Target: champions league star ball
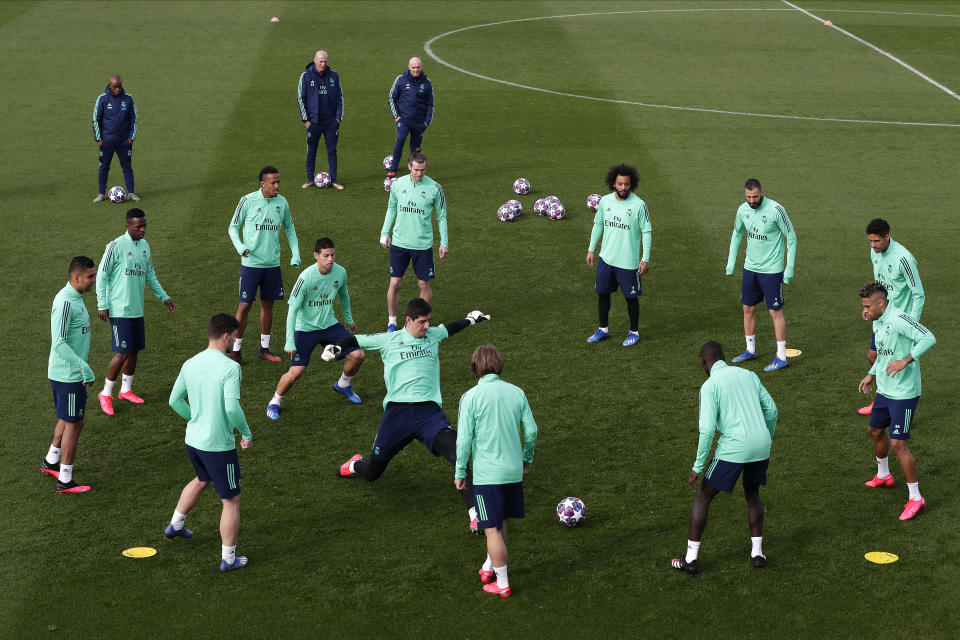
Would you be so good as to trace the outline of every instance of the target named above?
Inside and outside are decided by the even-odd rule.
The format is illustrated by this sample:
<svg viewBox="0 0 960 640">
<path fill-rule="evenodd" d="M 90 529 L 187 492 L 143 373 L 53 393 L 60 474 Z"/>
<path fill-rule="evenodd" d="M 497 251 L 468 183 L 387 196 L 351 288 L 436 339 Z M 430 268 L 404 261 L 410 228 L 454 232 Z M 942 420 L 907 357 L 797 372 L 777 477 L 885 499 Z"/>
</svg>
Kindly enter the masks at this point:
<svg viewBox="0 0 960 640">
<path fill-rule="evenodd" d="M 382 162 L 382 166 L 387 170 L 389 171 L 392 167 L 393 157 L 392 155 L 389 155 L 384 158 Z"/>
<path fill-rule="evenodd" d="M 387 177 L 383 183 L 383 187 L 385 191 L 390 192 L 392 184 L 398 179 L 394 177 Z"/>
<path fill-rule="evenodd" d="M 599 202 L 601 198 L 600 194 L 593 194 L 588 197 L 586 203 L 588 209 L 592 212 L 596 212 L 599 206 Z"/>
<path fill-rule="evenodd" d="M 566 526 L 573 527 L 579 525 L 584 519 L 586 515 L 586 508 L 583 502 L 579 499 L 575 497 L 565 497 L 557 506 L 557 516 L 560 523 Z"/>
<path fill-rule="evenodd" d="M 552 203 L 548 206 L 547 214 L 551 220 L 559 220 L 564 218 L 566 214 L 565 208 L 563 204 L 558 200 Z"/>
<path fill-rule="evenodd" d="M 515 200 L 509 200 L 503 205 L 513 208 L 517 216 L 521 215 L 522 209 L 522 205 L 519 201 Z"/>
<path fill-rule="evenodd" d="M 123 202 L 126 198 L 126 192 L 122 187 L 118 186 L 113 186 L 109 191 L 107 195 L 109 200 L 114 203 L 118 203 Z"/>
<path fill-rule="evenodd" d="M 507 204 L 503 204 L 498 208 L 497 215 L 500 221 L 506 222 L 510 222 L 514 220 L 519 216 L 519 212 Z"/>
<path fill-rule="evenodd" d="M 524 178 L 518 178 L 513 184 L 513 189 L 516 194 L 524 195 L 530 192 L 531 188 L 529 181 Z"/>
<path fill-rule="evenodd" d="M 330 186 L 332 182 L 331 176 L 326 172 L 320 172 L 315 175 L 314 180 L 314 184 L 319 188 L 325 188 Z"/>
<path fill-rule="evenodd" d="M 541 198 L 536 201 L 533 208 L 534 212 L 539 216 L 543 216 L 547 215 L 547 211 L 548 205 L 545 198 Z"/>
</svg>

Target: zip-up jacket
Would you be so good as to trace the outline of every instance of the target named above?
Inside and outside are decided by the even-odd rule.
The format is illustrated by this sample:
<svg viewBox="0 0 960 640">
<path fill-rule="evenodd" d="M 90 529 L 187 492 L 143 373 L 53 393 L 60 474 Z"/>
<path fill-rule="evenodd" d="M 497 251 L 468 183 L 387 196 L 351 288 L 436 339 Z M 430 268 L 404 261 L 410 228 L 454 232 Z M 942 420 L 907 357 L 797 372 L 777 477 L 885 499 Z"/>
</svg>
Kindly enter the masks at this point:
<svg viewBox="0 0 960 640">
<path fill-rule="evenodd" d="M 343 120 L 343 94 L 338 74 L 327 66 L 323 74 L 318 73 L 312 61 L 301 75 L 298 84 L 298 102 L 301 121 L 316 124 L 328 122 L 334 119 Z"/>
<path fill-rule="evenodd" d="M 432 122 L 434 107 L 434 99 L 431 82 L 423 71 L 417 79 L 408 70 L 396 77 L 388 97 L 388 102 L 393 118 L 400 116 L 403 122 L 409 126 L 420 128 Z"/>
<path fill-rule="evenodd" d="M 138 114 L 134 101 L 131 95 L 122 90 L 118 96 L 114 96 L 108 87 L 96 100 L 92 117 L 92 124 L 95 141 L 124 142 L 128 139 L 132 141 L 136 139 Z"/>
</svg>

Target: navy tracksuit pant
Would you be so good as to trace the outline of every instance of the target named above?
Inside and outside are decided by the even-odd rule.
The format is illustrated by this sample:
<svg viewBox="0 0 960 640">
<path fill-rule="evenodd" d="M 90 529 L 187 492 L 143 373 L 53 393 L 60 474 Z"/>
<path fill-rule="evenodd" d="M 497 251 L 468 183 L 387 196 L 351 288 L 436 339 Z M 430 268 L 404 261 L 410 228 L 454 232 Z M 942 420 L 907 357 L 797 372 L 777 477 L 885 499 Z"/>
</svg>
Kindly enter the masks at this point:
<svg viewBox="0 0 960 640">
<path fill-rule="evenodd" d="M 402 153 L 405 140 L 409 134 L 410 140 L 410 150 L 411 154 L 421 147 L 422 139 L 426 126 L 422 125 L 418 128 L 407 125 L 402 118 L 396 123 L 397 129 L 397 135 L 393 152 L 393 161 L 391 169 L 394 173 L 397 171 Z"/>
<path fill-rule="evenodd" d="M 132 168 L 132 144 L 125 140 L 119 141 L 113 141 L 103 140 L 99 148 L 98 194 L 105 194 L 109 171 L 113 154 L 117 153 L 122 170 L 126 187 L 128 193 L 134 192 L 134 174 Z"/>
<path fill-rule="evenodd" d="M 321 134 L 326 144 L 329 172 L 333 182 L 337 182 L 337 150 L 339 123 L 334 119 L 324 123 L 318 124 L 311 123 L 306 133 L 307 150 L 306 163 L 307 182 L 313 181 L 315 175 L 316 157 Z"/>
</svg>

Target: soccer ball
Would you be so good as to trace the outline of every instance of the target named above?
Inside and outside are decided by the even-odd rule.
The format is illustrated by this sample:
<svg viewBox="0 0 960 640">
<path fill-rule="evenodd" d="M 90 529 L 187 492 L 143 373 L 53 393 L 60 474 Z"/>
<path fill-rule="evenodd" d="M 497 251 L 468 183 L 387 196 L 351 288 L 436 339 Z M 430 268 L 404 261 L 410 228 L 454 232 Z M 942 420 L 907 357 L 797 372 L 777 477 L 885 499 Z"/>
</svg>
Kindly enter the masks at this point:
<svg viewBox="0 0 960 640">
<path fill-rule="evenodd" d="M 314 180 L 315 185 L 319 188 L 325 188 L 330 186 L 332 182 L 331 176 L 326 172 L 320 172 L 315 175 Z"/>
<path fill-rule="evenodd" d="M 126 198 L 126 192 L 122 187 L 118 186 L 113 186 L 109 191 L 107 195 L 109 200 L 114 203 L 118 203 L 123 202 Z"/>
<path fill-rule="evenodd" d="M 536 200 L 533 209 L 536 214 L 540 216 L 544 216 L 547 215 L 547 211 L 548 205 L 545 197 L 540 199 Z"/>
<path fill-rule="evenodd" d="M 392 167 L 393 157 L 392 155 L 389 155 L 384 158 L 382 162 L 382 166 L 387 170 L 389 171 Z"/>
<path fill-rule="evenodd" d="M 383 187 L 385 191 L 390 192 L 392 184 L 398 179 L 394 177 L 387 177 L 383 183 Z"/>
<path fill-rule="evenodd" d="M 550 204 L 560 202 L 559 198 L 553 195 L 549 195 L 544 199 L 545 203 L 549 206 Z"/>
<path fill-rule="evenodd" d="M 565 208 L 563 204 L 558 200 L 552 203 L 548 206 L 547 214 L 551 220 L 559 220 L 564 218 L 566 214 Z"/>
<path fill-rule="evenodd" d="M 513 184 L 513 190 L 518 194 L 522 195 L 526 194 L 530 192 L 531 188 L 529 181 L 524 178 L 518 178 Z"/>
<path fill-rule="evenodd" d="M 578 498 L 570 496 L 563 499 L 557 506 L 557 516 L 561 524 L 571 527 L 579 525 L 586 516 L 586 509 L 584 503 Z"/>
<path fill-rule="evenodd" d="M 586 203 L 588 209 L 592 212 L 596 212 L 599 206 L 599 202 L 601 198 L 600 194 L 593 194 L 588 197 Z"/>
<path fill-rule="evenodd" d="M 518 217 L 522 211 L 522 205 L 519 201 L 515 200 L 508 200 L 504 205 L 512 208 L 515 212 Z"/>
<path fill-rule="evenodd" d="M 518 217 L 519 213 L 512 207 L 507 204 L 503 204 L 498 208 L 497 215 L 500 221 L 506 222 L 510 222 L 514 220 Z"/>
</svg>

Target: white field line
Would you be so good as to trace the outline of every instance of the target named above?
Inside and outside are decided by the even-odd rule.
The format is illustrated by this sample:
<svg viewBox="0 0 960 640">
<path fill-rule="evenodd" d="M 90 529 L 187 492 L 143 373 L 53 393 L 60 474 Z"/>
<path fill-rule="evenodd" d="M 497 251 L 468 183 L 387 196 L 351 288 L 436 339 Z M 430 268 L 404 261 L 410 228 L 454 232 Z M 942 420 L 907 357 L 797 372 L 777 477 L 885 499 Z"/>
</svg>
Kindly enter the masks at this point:
<svg viewBox="0 0 960 640">
<path fill-rule="evenodd" d="M 842 123 L 911 126 L 951 128 L 960 128 L 960 124 L 942 123 L 835 118 L 771 114 L 657 104 L 606 98 L 556 91 L 513 82 L 480 74 L 455 65 L 439 57 L 432 49 L 431 45 L 442 38 L 462 32 L 470 30 L 513 23 L 565 18 L 583 17 L 598 15 L 615 15 L 645 13 L 691 13 L 713 11 L 793 11 L 787 8 L 711 8 L 709 9 L 675 9 L 641 10 L 557 15 L 516 19 L 473 25 L 452 30 L 433 37 L 424 43 L 424 50 L 435 62 L 466 75 L 508 86 L 559 96 L 609 103 L 681 111 L 791 120 Z"/>
<path fill-rule="evenodd" d="M 831 23 L 831 28 L 855 40 L 881 54 L 949 95 L 955 99 L 960 100 L 960 95 L 892 54 Z M 786 0 L 780 0 L 786 5 L 810 17 L 823 23 L 824 19 Z"/>
</svg>

